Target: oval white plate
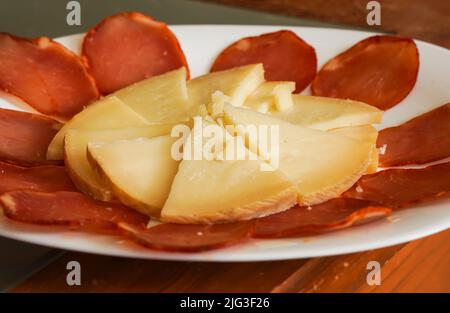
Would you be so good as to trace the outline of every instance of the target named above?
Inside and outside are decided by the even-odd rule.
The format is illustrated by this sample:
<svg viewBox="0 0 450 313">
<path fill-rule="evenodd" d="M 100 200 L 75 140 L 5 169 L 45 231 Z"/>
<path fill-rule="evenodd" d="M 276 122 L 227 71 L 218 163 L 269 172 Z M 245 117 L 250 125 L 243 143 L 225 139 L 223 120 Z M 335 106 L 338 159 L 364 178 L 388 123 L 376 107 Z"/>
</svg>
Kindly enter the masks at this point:
<svg viewBox="0 0 450 313">
<path fill-rule="evenodd" d="M 10 238 L 52 247 L 85 252 L 125 257 L 153 259 L 204 261 L 257 261 L 325 256 L 349 253 L 390 246 L 419 238 L 450 228 L 450 200 L 441 200 L 394 213 L 390 218 L 373 223 L 323 235 L 305 238 L 266 240 L 254 240 L 233 247 L 202 253 L 189 254 L 183 253 L 166 253 L 147 250 L 117 237 L 71 232 L 61 228 L 27 225 L 10 221 L 0 215 L 0 235 Z M 208 71 L 213 60 L 221 50 L 232 42 L 243 37 L 284 29 L 291 29 L 315 48 L 318 56 L 319 68 L 329 59 L 358 41 L 374 34 L 366 32 L 318 28 L 259 26 L 228 26 L 202 25 L 200 26 L 173 26 L 172 29 L 176 34 L 187 57 L 191 72 L 191 77 L 195 77 Z M 403 102 L 386 112 L 381 128 L 395 125 L 450 101 L 450 89 L 448 85 L 450 78 L 450 51 L 424 42 L 416 41 L 420 54 L 420 68 L 418 80 L 412 92 Z M 72 35 L 57 40 L 78 53 L 81 45 L 82 35 Z M 18 101 L 4 96 L 0 101 L 0 107 L 18 109 Z"/>
</svg>

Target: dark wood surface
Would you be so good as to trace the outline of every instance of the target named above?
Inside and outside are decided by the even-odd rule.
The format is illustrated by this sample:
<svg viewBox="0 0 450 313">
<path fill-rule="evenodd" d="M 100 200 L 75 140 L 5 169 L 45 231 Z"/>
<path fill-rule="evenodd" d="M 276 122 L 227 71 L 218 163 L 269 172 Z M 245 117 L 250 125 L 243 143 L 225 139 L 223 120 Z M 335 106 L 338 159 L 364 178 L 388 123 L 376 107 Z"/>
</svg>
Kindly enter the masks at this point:
<svg viewBox="0 0 450 313">
<path fill-rule="evenodd" d="M 370 28 L 405 36 L 412 37 L 450 48 L 450 1 L 446 0 L 379 0 L 381 7 L 381 26 L 371 26 Z M 366 21 L 367 11 L 366 6 L 369 0 L 250 0 L 206 0 L 204 1 L 242 7 L 301 18 L 316 19 L 323 21 L 369 28 Z"/>
<path fill-rule="evenodd" d="M 432 236 L 401 245 L 364 252 L 339 256 L 285 261 L 241 263 L 203 263 L 148 261 L 109 257 L 69 252 L 16 287 L 13 292 L 80 292 L 264 292 L 450 292 L 450 229 Z M 450 48 L 450 1 L 426 0 L 391 0 L 381 1 L 382 13 L 382 21 L 381 30 L 420 39 Z M 347 1 L 333 0 L 214 0 L 215 2 L 305 18 L 312 18 L 347 25 L 366 27 L 366 1 L 358 0 Z M 82 284 L 78 287 L 69 287 L 66 283 L 66 263 L 72 260 L 80 262 L 82 269 Z M 366 266 L 369 261 L 378 261 L 381 265 L 382 280 L 380 286 L 369 286 L 366 282 L 367 271 Z"/>
<path fill-rule="evenodd" d="M 202 263 L 149 261 L 101 256 L 79 253 L 67 253 L 63 256 L 15 288 L 13 292 L 170 292 L 450 292 L 450 230 L 406 244 L 359 253 L 330 257 L 283 261 L 238 263 Z M 70 287 L 66 283 L 66 264 L 74 259 L 81 264 L 81 286 Z M 370 286 L 366 283 L 367 271 L 366 266 L 369 261 L 378 261 L 381 265 L 381 286 Z"/>
</svg>

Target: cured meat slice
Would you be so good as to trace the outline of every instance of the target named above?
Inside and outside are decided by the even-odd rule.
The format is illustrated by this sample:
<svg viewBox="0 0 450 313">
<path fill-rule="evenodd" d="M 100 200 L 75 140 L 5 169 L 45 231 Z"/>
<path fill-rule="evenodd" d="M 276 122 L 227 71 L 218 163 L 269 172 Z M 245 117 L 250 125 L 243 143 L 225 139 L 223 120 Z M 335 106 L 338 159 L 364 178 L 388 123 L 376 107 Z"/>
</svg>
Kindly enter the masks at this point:
<svg viewBox="0 0 450 313">
<path fill-rule="evenodd" d="M 108 17 L 87 33 L 83 43 L 83 54 L 102 94 L 107 94 L 141 80 L 183 67 L 188 68 L 187 62 L 176 37 L 169 29 L 166 24 L 136 12 L 128 12 Z"/>
<path fill-rule="evenodd" d="M 390 169 L 363 176 L 353 187 L 344 194 L 345 197 L 361 199 L 372 201 L 395 208 L 405 207 L 410 205 L 432 199 L 450 195 L 450 162 L 430 166 L 422 169 Z"/>
<path fill-rule="evenodd" d="M 66 173 L 64 166 L 52 166 L 54 165 L 31 167 L 30 168 L 11 165 L 0 161 L 0 194 L 10 191 L 19 190 L 39 191 L 44 192 L 69 191 L 76 191 L 76 189 L 72 182 Z"/>
<path fill-rule="evenodd" d="M 209 250 L 232 245 L 243 241 L 249 238 L 252 227 L 252 222 L 243 222 L 239 223 L 218 224 L 210 225 L 176 224 L 162 224 L 149 228 L 145 228 L 125 223 L 119 223 L 119 228 L 121 229 L 136 242 L 148 248 L 159 250 L 185 252 L 195 252 Z"/>
<path fill-rule="evenodd" d="M 20 98 L 38 111 L 42 113 L 64 119 L 69 118 L 80 111 L 87 105 L 98 97 L 98 91 L 94 80 L 85 68 L 81 58 L 64 47 L 48 38 L 42 37 L 33 40 L 17 37 L 4 33 L 0 33 L 0 89 L 1 89 Z"/>
<path fill-rule="evenodd" d="M 405 98 L 414 86 L 417 78 L 419 65 L 419 56 L 417 48 L 412 39 L 389 36 L 372 36 L 361 41 L 329 61 L 323 66 L 314 79 L 311 86 L 313 95 L 362 101 L 384 110 L 391 108 Z"/>
<path fill-rule="evenodd" d="M 21 165 L 33 165 L 55 163 L 54 161 L 46 161 L 46 155 L 47 149 L 49 144 L 62 125 L 58 122 L 40 115 L 5 109 L 0 109 L 0 160 Z"/>
<path fill-rule="evenodd" d="M 321 204 L 308 207 L 304 206 L 300 207 L 298 206 L 284 212 L 261 218 L 256 221 L 253 237 L 260 238 L 275 238 L 308 235 L 335 230 L 348 227 L 357 224 L 365 223 L 374 219 L 388 216 L 392 210 L 386 207 L 378 206 L 368 201 L 352 199 L 336 198 Z"/>
<path fill-rule="evenodd" d="M 54 193 L 47 193 L 27 191 L 11 191 L 0 196 L 0 206 L 2 206 L 6 216 L 14 220 L 27 223 L 50 225 L 60 225 L 69 226 L 73 228 L 85 228 L 99 231 L 116 229 L 119 222 L 125 222 L 131 225 L 145 225 L 148 221 L 148 217 L 118 203 L 111 203 L 94 200 L 78 192 L 72 192 L 62 191 Z"/>
<path fill-rule="evenodd" d="M 281 30 L 276 32 L 264 34 L 257 36 L 240 39 L 223 50 L 214 62 L 211 71 L 214 72 L 244 65 L 259 63 L 263 63 L 265 71 L 265 79 L 271 81 L 294 81 L 296 85 L 295 93 L 300 92 L 308 86 L 315 76 L 317 68 L 317 60 L 314 48 L 305 42 L 292 31 L 285 30 Z"/>
<path fill-rule="evenodd" d="M 380 157 L 380 164 L 385 167 L 396 166 L 410 164 L 422 164 L 450 157 L 450 102 L 433 110 L 412 119 L 404 124 L 394 127 L 383 129 L 379 134 L 377 142 L 377 146 L 381 148 Z"/>
</svg>

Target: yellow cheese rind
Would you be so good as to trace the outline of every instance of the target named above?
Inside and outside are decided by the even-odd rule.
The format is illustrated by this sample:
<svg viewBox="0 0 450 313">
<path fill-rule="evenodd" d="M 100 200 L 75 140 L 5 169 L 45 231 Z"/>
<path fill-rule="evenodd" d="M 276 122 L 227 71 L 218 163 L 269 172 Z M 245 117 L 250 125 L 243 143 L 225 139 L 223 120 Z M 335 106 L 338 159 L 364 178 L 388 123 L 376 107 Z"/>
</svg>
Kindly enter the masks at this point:
<svg viewBox="0 0 450 313">
<path fill-rule="evenodd" d="M 186 70 L 183 66 L 182 68 L 149 78 L 119 90 L 114 93 L 114 95 L 139 114 L 152 123 L 169 123 L 185 121 L 189 118 L 187 113 L 188 103 L 188 94 L 186 84 Z"/>
<path fill-rule="evenodd" d="M 381 122 L 383 112 L 377 108 L 362 102 L 356 101 L 322 97 L 298 95 L 292 95 L 294 104 L 292 109 L 281 112 L 273 112 L 273 116 L 291 123 L 316 129 L 322 130 L 326 130 L 343 127 L 352 126 L 368 125 Z"/>
<path fill-rule="evenodd" d="M 202 224 L 232 222 L 242 220 L 247 220 L 283 211 L 296 204 L 296 188 L 282 172 L 276 170 L 266 171 L 261 170 L 263 161 L 257 158 L 250 159 L 249 152 L 244 146 L 240 146 L 247 156 L 244 160 L 217 158 L 196 160 L 185 156 L 179 167 L 166 202 L 161 212 L 161 220 L 166 222 Z M 186 142 L 193 142 L 196 140 L 191 136 L 198 134 L 195 128 Z M 226 142 L 222 155 L 226 155 L 230 144 Z M 229 138 L 224 129 L 216 125 L 224 134 L 224 138 Z M 205 124 L 210 125 L 207 121 Z"/>
<path fill-rule="evenodd" d="M 227 70 L 210 73 L 188 81 L 187 86 L 191 111 L 193 115 L 197 114 L 197 107 L 200 105 L 204 105 L 208 106 L 211 102 L 211 97 L 214 92 L 219 91 L 228 97 L 231 104 L 235 106 L 242 106 L 245 100 L 260 84 L 264 82 L 264 70 L 262 64 L 254 64 L 234 68 Z"/>
<path fill-rule="evenodd" d="M 108 186 L 92 168 L 87 158 L 87 146 L 89 142 L 107 142 L 124 139 L 132 139 L 140 137 L 145 137 L 149 138 L 167 134 L 172 130 L 172 124 L 164 124 L 145 127 L 102 130 L 84 130 L 72 129 L 68 131 L 65 137 L 64 154 L 66 167 L 72 180 L 79 190 L 97 199 L 107 201 L 113 199 L 113 194 Z"/>
<path fill-rule="evenodd" d="M 92 142 L 88 144 L 88 158 L 92 165 L 99 170 L 100 175 L 105 179 L 116 197 L 124 204 L 134 208 L 144 214 L 155 217 L 159 217 L 162 208 L 167 197 L 174 177 L 177 172 L 179 161 L 174 160 L 171 156 L 171 147 L 176 139 L 169 136 L 160 136 L 151 138 L 141 138 L 130 140 L 122 140 L 111 142 Z"/>
<path fill-rule="evenodd" d="M 292 93 L 295 89 L 295 82 L 282 82 L 272 81 L 263 83 L 244 101 L 244 106 L 251 108 L 261 113 L 266 113 L 270 111 L 286 111 L 292 109 L 293 106 Z"/>
<path fill-rule="evenodd" d="M 369 174 L 377 172 L 379 163 L 379 150 L 376 148 L 374 148 L 371 155 L 370 160 L 370 162 L 368 167 L 366 173 Z"/>
<path fill-rule="evenodd" d="M 330 133 L 337 134 L 353 139 L 368 142 L 375 144 L 378 136 L 378 132 L 373 126 L 369 125 L 364 125 L 360 126 L 353 126 L 338 128 L 333 129 L 329 130 Z"/>
<path fill-rule="evenodd" d="M 374 147 L 372 143 L 357 141 L 343 136 L 292 124 L 251 110 L 229 106 L 225 106 L 224 111 L 225 124 L 242 125 L 246 126 L 251 125 L 279 125 L 279 139 L 270 149 L 279 148 L 279 169 L 297 185 L 298 195 L 298 201 L 300 205 L 310 205 L 317 204 L 338 196 L 353 185 L 367 170 Z M 248 144 L 254 140 L 249 135 L 244 128 L 236 128 L 241 135 L 246 137 Z M 261 149 L 259 143 L 253 143 L 248 147 L 261 155 Z"/>
<path fill-rule="evenodd" d="M 75 129 L 94 130 L 111 129 L 115 129 L 127 127 L 141 127 L 149 124 L 146 119 L 141 116 L 131 109 L 116 97 L 110 96 L 111 97 L 104 98 L 90 105 L 67 122 L 54 137 L 48 148 L 47 155 L 47 159 L 52 160 L 62 160 L 64 157 L 64 138 L 69 129 Z"/>
</svg>

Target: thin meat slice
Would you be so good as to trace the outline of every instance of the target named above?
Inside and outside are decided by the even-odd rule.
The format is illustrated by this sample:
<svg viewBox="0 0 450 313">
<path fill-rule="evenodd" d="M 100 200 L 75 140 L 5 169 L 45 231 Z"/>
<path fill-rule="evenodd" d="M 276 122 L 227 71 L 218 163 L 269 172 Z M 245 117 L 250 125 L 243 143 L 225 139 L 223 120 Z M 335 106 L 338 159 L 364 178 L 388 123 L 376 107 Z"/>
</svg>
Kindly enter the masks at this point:
<svg viewBox="0 0 450 313">
<path fill-rule="evenodd" d="M 356 224 L 366 223 L 370 221 L 390 215 L 392 209 L 377 205 L 367 201 L 352 199 L 336 198 L 321 204 L 308 207 L 295 207 L 284 212 L 261 218 L 256 221 L 253 237 L 260 238 L 274 238 L 310 235 L 349 227 Z"/>
<path fill-rule="evenodd" d="M 306 88 L 313 79 L 317 70 L 317 61 L 315 49 L 291 31 L 285 30 L 281 30 L 276 32 L 264 34 L 258 36 L 243 38 L 232 44 L 222 51 L 215 61 L 211 69 L 212 72 L 250 64 L 263 63 L 264 67 L 266 80 L 273 81 L 294 81 L 296 84 L 296 94 Z"/>
<path fill-rule="evenodd" d="M 98 98 L 99 94 L 95 82 L 86 69 L 81 58 L 61 45 L 44 36 L 33 40 L 17 37 L 4 33 L 0 33 L 0 89 L 1 89 L 20 98 L 39 112 L 62 119 L 68 119 L 80 111 L 91 102 Z"/>
<path fill-rule="evenodd" d="M 419 66 L 419 54 L 413 39 L 390 36 L 373 36 L 359 42 L 347 50 L 327 62 L 318 73 L 311 85 L 313 95 L 362 101 L 384 110 L 391 108 L 405 98 L 413 88 L 417 78 Z"/>
<path fill-rule="evenodd" d="M 363 176 L 351 189 L 344 193 L 345 197 L 361 199 L 372 201 L 395 208 L 405 207 L 413 204 L 443 197 L 450 196 L 450 162 L 430 166 L 422 169 L 390 169 Z"/>
<path fill-rule="evenodd" d="M 380 131 L 377 142 L 377 146 L 381 148 L 379 157 L 380 165 L 386 167 L 413 164 L 423 164 L 443 159 L 450 157 L 450 102 L 433 110 L 414 118 L 407 122 L 398 126 L 384 129 Z"/>
<path fill-rule="evenodd" d="M 46 155 L 47 149 L 50 142 L 61 127 L 60 123 L 52 119 L 40 115 L 12 110 L 0 109 L 0 160 L 21 165 L 34 165 L 56 163 L 53 161 L 46 161 Z"/>
<path fill-rule="evenodd" d="M 124 222 L 134 225 L 145 225 L 148 221 L 148 217 L 136 211 L 117 203 L 111 203 L 94 200 L 78 192 L 72 192 L 62 191 L 54 193 L 47 193 L 27 191 L 11 191 L 0 196 L 0 206 L 3 207 L 4 214 L 9 218 L 17 221 L 34 224 L 51 225 L 60 225 L 69 226 L 76 229 L 78 228 L 101 231 L 117 229 L 117 223 Z"/>
<path fill-rule="evenodd" d="M 232 245 L 243 241 L 249 238 L 252 227 L 252 222 L 244 222 L 240 223 L 219 224 L 207 225 L 179 224 L 162 224 L 149 228 L 140 227 L 126 223 L 119 223 L 119 227 L 131 238 L 138 243 L 146 247 L 157 250 L 184 252 L 195 252 L 209 250 Z"/>
<path fill-rule="evenodd" d="M 64 167 L 51 165 L 46 166 L 26 167 L 22 167 L 2 162 L 0 162 L 0 194 L 11 191 L 18 190 L 24 190 L 46 192 L 69 191 L 75 191 L 77 190 L 68 176 Z"/>
<path fill-rule="evenodd" d="M 166 24 L 136 12 L 128 12 L 108 17 L 88 32 L 83 43 L 83 54 L 102 94 L 107 94 L 138 81 L 185 66 L 188 70 L 186 59 L 176 37 L 169 29 Z"/>
</svg>

